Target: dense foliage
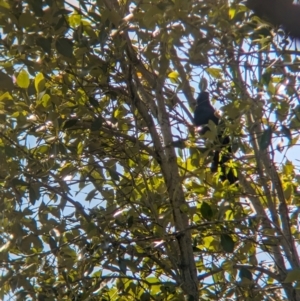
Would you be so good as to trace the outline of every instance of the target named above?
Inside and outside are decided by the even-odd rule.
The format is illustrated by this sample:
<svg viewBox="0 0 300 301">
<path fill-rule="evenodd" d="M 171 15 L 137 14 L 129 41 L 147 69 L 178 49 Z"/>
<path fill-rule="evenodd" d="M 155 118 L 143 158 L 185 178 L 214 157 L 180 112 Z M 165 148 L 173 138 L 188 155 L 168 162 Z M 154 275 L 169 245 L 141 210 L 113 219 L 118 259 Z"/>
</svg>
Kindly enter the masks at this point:
<svg viewBox="0 0 300 301">
<path fill-rule="evenodd" d="M 189 0 L 82 0 L 78 1 L 48 0 L 2 0 L 0 4 L 0 23 L 2 30 L 0 44 L 0 265 L 0 298 L 6 300 L 142 300 L 300 300 L 297 283 L 300 279 L 298 209 L 300 201 L 297 159 L 300 124 L 300 109 L 297 92 L 299 61 L 296 43 L 288 39 L 283 31 L 272 27 L 254 15 L 239 1 L 211 0 L 207 1 Z M 235 153 L 232 161 L 228 163 L 239 179 L 238 186 L 220 181 L 220 172 L 212 173 L 209 167 L 217 129 L 212 123 L 204 141 L 194 129 L 192 117 L 200 79 L 205 79 L 215 107 L 219 108 Z"/>
</svg>

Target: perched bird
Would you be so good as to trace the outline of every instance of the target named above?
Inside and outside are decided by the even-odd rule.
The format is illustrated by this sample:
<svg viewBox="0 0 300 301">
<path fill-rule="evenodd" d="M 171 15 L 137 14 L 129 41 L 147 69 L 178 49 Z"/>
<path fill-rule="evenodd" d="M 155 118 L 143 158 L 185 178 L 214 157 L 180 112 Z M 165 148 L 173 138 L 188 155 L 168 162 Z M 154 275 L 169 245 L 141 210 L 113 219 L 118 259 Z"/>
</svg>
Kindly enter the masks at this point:
<svg viewBox="0 0 300 301">
<path fill-rule="evenodd" d="M 209 122 L 210 119 L 214 124 L 218 125 L 220 119 L 216 116 L 216 112 L 214 108 L 211 104 L 209 98 L 209 93 L 205 91 L 204 92 L 200 92 L 197 99 L 197 105 L 194 114 L 194 124 L 197 126 L 204 126 L 201 131 L 200 134 L 204 134 L 209 130 L 209 126 L 206 126 Z"/>
<path fill-rule="evenodd" d="M 230 136 L 223 136 L 224 130 L 221 130 L 218 136 L 218 144 L 220 144 L 220 149 L 214 150 L 213 161 L 211 165 L 211 171 L 215 173 L 220 165 L 222 174 L 220 177 L 222 181 L 228 180 L 230 184 L 234 184 L 237 180 L 237 178 L 234 174 L 233 170 L 227 168 L 225 163 L 229 161 L 232 155 L 232 149 L 230 145 Z M 206 133 L 206 132 L 210 130 L 207 125 L 210 119 L 217 127 L 221 123 L 219 118 L 216 114 L 216 110 L 214 108 L 211 104 L 209 98 L 209 93 L 203 90 L 198 96 L 197 101 L 197 105 L 194 112 L 194 124 L 197 126 L 203 126 L 199 133 L 202 135 Z"/>
</svg>

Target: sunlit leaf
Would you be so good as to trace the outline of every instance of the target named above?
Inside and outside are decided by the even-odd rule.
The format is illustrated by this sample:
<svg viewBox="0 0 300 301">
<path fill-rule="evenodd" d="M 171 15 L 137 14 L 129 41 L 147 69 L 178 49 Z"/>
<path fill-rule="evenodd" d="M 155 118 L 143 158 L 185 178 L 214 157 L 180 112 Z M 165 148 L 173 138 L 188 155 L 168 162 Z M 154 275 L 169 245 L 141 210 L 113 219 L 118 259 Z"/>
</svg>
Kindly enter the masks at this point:
<svg viewBox="0 0 300 301">
<path fill-rule="evenodd" d="M 212 68 L 207 68 L 206 71 L 207 72 L 212 76 L 215 78 L 221 78 L 222 72 L 222 70 L 217 68 L 214 68 L 210 67 Z"/>
<path fill-rule="evenodd" d="M 169 77 L 172 81 L 172 82 L 176 83 L 178 80 L 179 75 L 178 72 L 174 71 L 170 72 L 168 75 L 168 79 Z"/>
<path fill-rule="evenodd" d="M 30 83 L 29 76 L 29 75 L 23 68 L 18 75 L 17 78 L 17 83 L 20 88 L 22 88 L 27 89 Z"/>
<path fill-rule="evenodd" d="M 233 19 L 236 13 L 236 10 L 234 8 L 230 8 L 229 11 L 229 15 L 230 19 Z"/>
<path fill-rule="evenodd" d="M 34 82 L 36 91 L 39 93 L 44 90 L 45 86 L 45 81 L 44 77 L 42 73 L 39 73 L 35 78 Z"/>
</svg>

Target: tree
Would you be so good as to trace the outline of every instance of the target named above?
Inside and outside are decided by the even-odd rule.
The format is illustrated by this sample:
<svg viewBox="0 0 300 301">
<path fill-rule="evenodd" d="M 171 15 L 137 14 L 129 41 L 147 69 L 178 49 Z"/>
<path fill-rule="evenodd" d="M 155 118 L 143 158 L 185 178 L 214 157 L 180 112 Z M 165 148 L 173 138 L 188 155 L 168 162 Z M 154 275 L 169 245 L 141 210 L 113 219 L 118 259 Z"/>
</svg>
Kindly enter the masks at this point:
<svg viewBox="0 0 300 301">
<path fill-rule="evenodd" d="M 0 293 L 2 299 L 14 296 L 17 300 L 280 300 L 300 300 L 297 283 L 300 278 L 298 246 L 299 169 L 290 154 L 296 154 L 300 121 L 300 109 L 297 92 L 297 78 L 299 70 L 298 51 L 282 30 L 273 28 L 254 15 L 239 1 L 154 0 L 150 1 L 82 0 L 77 3 L 60 0 L 35 0 L 17 1 L 7 0 L 0 3 L 1 38 L 0 105 L 0 149 L 1 217 L 0 254 L 1 266 Z M 228 166 L 234 170 L 239 179 L 238 186 L 220 181 L 220 172 L 212 173 L 209 168 L 218 130 L 212 123 L 204 141 L 194 129 L 192 118 L 200 78 L 207 79 L 210 94 L 222 112 L 222 120 L 236 153 Z"/>
</svg>

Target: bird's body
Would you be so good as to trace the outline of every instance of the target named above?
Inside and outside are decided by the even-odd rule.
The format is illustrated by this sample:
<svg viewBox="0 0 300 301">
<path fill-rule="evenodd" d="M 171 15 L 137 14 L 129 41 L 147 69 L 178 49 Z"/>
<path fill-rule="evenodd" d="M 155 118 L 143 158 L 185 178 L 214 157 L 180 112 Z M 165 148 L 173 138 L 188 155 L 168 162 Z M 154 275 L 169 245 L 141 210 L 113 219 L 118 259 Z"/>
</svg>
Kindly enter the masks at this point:
<svg viewBox="0 0 300 301">
<path fill-rule="evenodd" d="M 211 104 L 209 100 L 209 93 L 207 92 L 201 92 L 198 97 L 197 100 L 197 105 L 194 114 L 194 124 L 197 126 L 207 125 L 209 122 L 210 119 L 214 124 L 218 125 L 219 121 L 219 119 L 215 114 L 215 110 L 213 106 Z M 201 134 L 203 134 L 209 130 L 208 126 L 204 126 L 202 130 L 201 129 Z"/>
<path fill-rule="evenodd" d="M 234 174 L 232 169 L 227 169 L 225 163 L 229 161 L 231 157 L 232 151 L 230 144 L 230 140 L 229 136 L 223 136 L 224 130 L 221 130 L 218 136 L 218 141 L 216 144 L 217 149 L 214 151 L 213 161 L 211 165 L 211 171 L 215 173 L 220 165 L 222 173 L 221 178 L 222 182 L 227 179 L 231 185 L 236 182 L 237 178 Z M 194 114 L 194 124 L 197 126 L 203 126 L 199 133 L 203 135 L 208 131 L 209 131 L 209 127 L 207 125 L 210 120 L 216 125 L 218 126 L 221 120 L 216 116 L 216 112 L 214 108 L 211 104 L 209 98 L 209 93 L 205 91 L 200 93 L 197 99 L 197 105 Z"/>
</svg>

